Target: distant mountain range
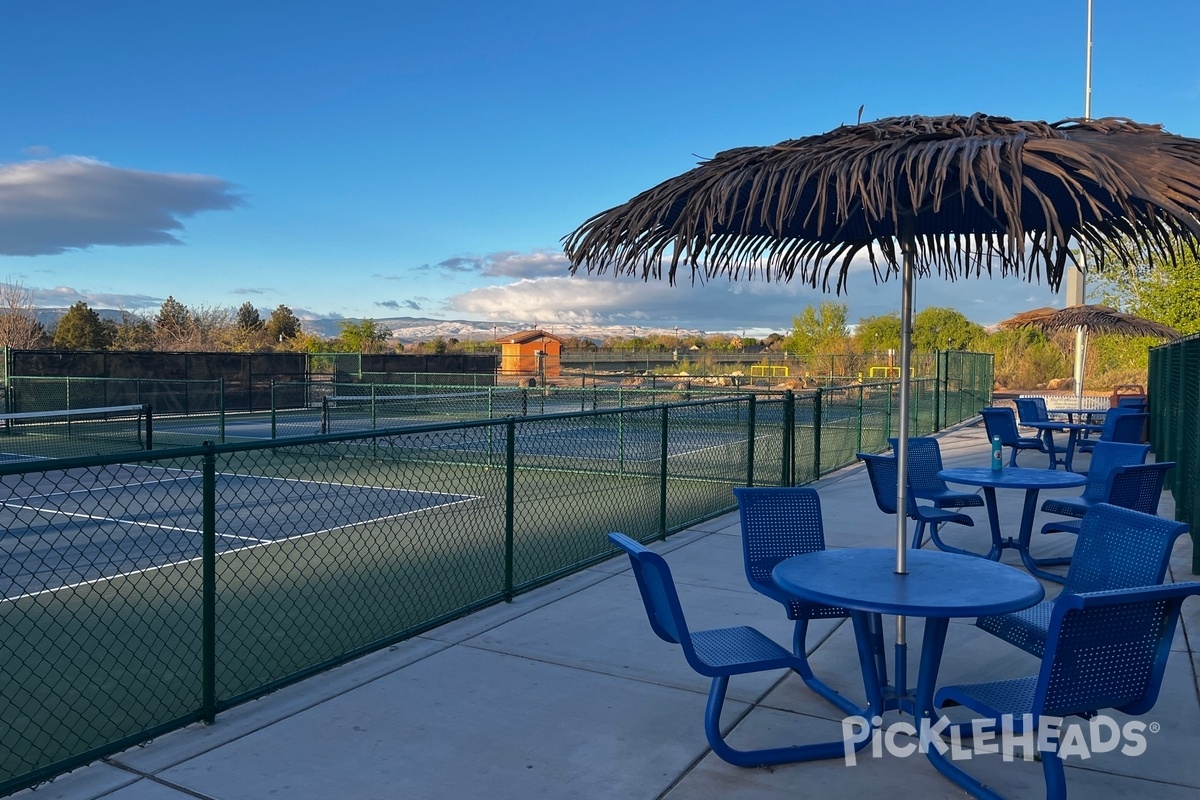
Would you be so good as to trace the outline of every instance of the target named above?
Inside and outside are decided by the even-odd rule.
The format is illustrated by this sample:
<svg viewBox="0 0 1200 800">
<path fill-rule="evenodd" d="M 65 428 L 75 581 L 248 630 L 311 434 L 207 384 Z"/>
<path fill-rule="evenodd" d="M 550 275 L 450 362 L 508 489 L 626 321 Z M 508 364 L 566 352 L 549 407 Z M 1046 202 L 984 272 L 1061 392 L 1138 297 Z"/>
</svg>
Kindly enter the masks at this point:
<svg viewBox="0 0 1200 800">
<path fill-rule="evenodd" d="M 532 323 L 459 320 L 444 320 L 414 317 L 373 318 L 390 330 L 393 337 L 404 343 L 423 342 L 442 337 L 446 339 L 489 341 L 534 327 Z M 537 326 L 548 332 L 565 338 L 578 337 L 599 341 L 618 336 L 676 335 L 677 328 L 647 327 L 649 326 L 556 323 Z M 298 312 L 305 330 L 325 338 L 338 336 L 343 322 L 361 322 L 358 318 L 311 317 Z M 36 317 L 47 329 L 51 329 L 66 312 L 68 308 L 37 308 Z M 94 309 L 102 319 L 120 321 L 122 312 L 118 309 Z M 701 335 L 704 331 L 682 327 L 677 330 L 679 335 Z M 264 319 L 270 314 L 260 310 Z"/>
</svg>

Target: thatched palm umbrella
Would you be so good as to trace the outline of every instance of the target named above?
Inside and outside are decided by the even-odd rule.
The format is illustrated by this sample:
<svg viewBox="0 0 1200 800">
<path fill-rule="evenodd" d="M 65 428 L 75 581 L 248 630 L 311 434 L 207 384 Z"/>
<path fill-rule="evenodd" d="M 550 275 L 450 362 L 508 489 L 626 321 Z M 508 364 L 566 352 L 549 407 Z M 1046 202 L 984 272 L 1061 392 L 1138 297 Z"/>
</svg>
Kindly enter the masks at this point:
<svg viewBox="0 0 1200 800">
<path fill-rule="evenodd" d="M 1130 314 L 1125 313 L 1104 305 L 1078 305 L 1059 309 L 1045 307 L 1023 312 L 998 324 L 1001 329 L 1034 328 L 1049 332 L 1067 330 L 1081 332 L 1081 336 L 1076 337 L 1081 348 L 1081 363 L 1086 354 L 1088 337 L 1093 333 L 1129 336 L 1143 336 L 1167 339 L 1179 338 L 1180 334 L 1169 326 Z M 1082 377 L 1075 389 L 1077 398 L 1082 402 Z"/>
<path fill-rule="evenodd" d="M 1200 236 L 1200 141 L 1167 134 L 1160 127 L 1115 119 L 1026 122 L 979 114 L 963 116 L 889 118 L 773 145 L 729 150 L 590 219 L 564 239 L 564 250 L 576 268 L 675 280 L 682 265 L 694 278 L 793 280 L 843 291 L 852 259 L 865 253 L 878 279 L 901 275 L 902 331 L 897 500 L 901 509 L 906 503 L 913 275 L 937 271 L 950 279 L 994 271 L 1047 281 L 1056 290 L 1068 266 L 1083 268 L 1078 251 L 1090 264 L 1134 262 L 1142 251 L 1172 260 L 1180 238 L 1191 244 Z M 904 514 L 897 515 L 897 573 L 906 573 Z"/>
</svg>

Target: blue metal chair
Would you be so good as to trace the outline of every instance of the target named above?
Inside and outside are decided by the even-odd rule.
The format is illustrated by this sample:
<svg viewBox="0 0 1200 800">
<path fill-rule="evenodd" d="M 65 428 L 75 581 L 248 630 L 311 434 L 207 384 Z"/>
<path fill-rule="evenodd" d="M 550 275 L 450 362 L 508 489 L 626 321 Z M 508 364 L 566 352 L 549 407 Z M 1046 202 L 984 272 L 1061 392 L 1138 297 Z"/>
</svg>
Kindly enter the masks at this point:
<svg viewBox="0 0 1200 800">
<path fill-rule="evenodd" d="M 720 718 L 730 676 L 790 668 L 799 674 L 808 667 L 802 660 L 753 627 L 743 626 L 691 632 L 686 622 L 669 566 L 663 558 L 624 534 L 608 533 L 609 540 L 628 554 L 652 630 L 664 641 L 680 645 L 688 664 L 698 673 L 712 679 L 704 721 L 706 737 L 714 753 L 727 762 L 741 767 L 752 767 L 843 756 L 843 741 L 746 751 L 734 749 L 724 741 L 720 727 Z"/>
<path fill-rule="evenodd" d="M 1043 453 L 1049 453 L 1042 439 L 1037 437 L 1022 437 L 1018 432 L 1015 413 L 1011 408 L 1003 407 L 991 407 L 981 409 L 987 437 L 990 442 L 998 435 L 1002 445 L 1011 448 L 1011 455 L 1009 461 L 1009 466 L 1015 467 L 1018 451 L 1025 450 L 1036 450 Z"/>
<path fill-rule="evenodd" d="M 1037 422 L 1052 422 L 1044 397 L 1024 397 L 1015 399 L 1016 413 L 1019 421 L 1022 425 Z M 1052 454 L 1051 460 L 1053 464 L 1058 454 L 1067 452 L 1067 448 L 1053 445 L 1053 432 L 1049 430 L 1039 430 L 1037 437 L 1043 441 L 1045 451 Z"/>
<path fill-rule="evenodd" d="M 1087 475 L 1088 481 L 1081 495 L 1074 498 L 1049 498 L 1040 506 L 1043 512 L 1062 515 L 1081 519 L 1087 510 L 1098 503 L 1110 503 L 1110 479 L 1111 472 L 1119 467 L 1143 464 L 1150 449 L 1148 444 L 1134 444 L 1105 441 L 1096 443 Z M 1050 532 L 1044 525 L 1042 533 Z M 1046 523 L 1053 526 L 1059 523 Z"/>
<path fill-rule="evenodd" d="M 1061 594 L 1077 594 L 1158 585 L 1164 580 L 1174 542 L 1189 529 L 1188 524 L 1106 504 L 1098 504 L 1088 510 L 1081 521 L 1078 539 Z M 1036 656 L 1043 655 L 1054 601 L 1047 600 L 1024 610 L 1002 615 L 981 617 L 975 622 L 978 627 Z"/>
<path fill-rule="evenodd" d="M 1116 467 L 1109 474 L 1101 501 L 1113 505 L 1156 516 L 1163 489 L 1166 473 L 1175 466 L 1175 462 L 1157 462 L 1149 464 L 1136 464 Z M 1045 523 L 1041 529 L 1042 533 L 1064 532 L 1079 533 L 1079 519 L 1067 520 L 1057 520 Z M 1081 518 L 1087 509 L 1081 509 L 1070 515 Z"/>
<path fill-rule="evenodd" d="M 1040 748 L 1048 799 L 1066 798 L 1066 777 L 1059 751 L 1064 736 L 1048 737 L 1047 747 L 1034 732 L 1042 718 L 1091 717 L 1109 707 L 1128 714 L 1142 714 L 1152 709 L 1157 700 L 1182 602 L 1188 597 L 1200 593 L 1200 582 L 1060 595 L 1049 612 L 1045 648 L 1038 675 L 978 684 L 945 686 L 935 694 L 935 707 L 961 706 L 991 721 L 999 735 L 1003 720 L 1011 720 L 1015 731 L 1004 736 L 1021 735 L 1023 749 Z M 958 765 L 932 746 L 927 752 L 940 772 L 975 796 L 997 797 L 995 784 L 983 785 Z M 960 724 L 959 731 L 969 730 L 969 724 Z"/>
<path fill-rule="evenodd" d="M 937 475 L 944 467 L 941 456 L 939 441 L 933 437 L 910 437 L 908 441 L 908 479 L 914 498 L 932 501 L 937 508 L 951 508 L 980 507 L 984 506 L 984 499 L 977 493 L 952 491 Z M 897 449 L 898 439 L 893 437 L 888 440 L 893 450 Z"/>
<path fill-rule="evenodd" d="M 1110 441 L 1128 443 L 1141 443 L 1143 439 L 1143 434 L 1149 415 L 1145 413 L 1140 413 L 1131 408 L 1125 407 L 1117 407 L 1110 410 L 1106 416 L 1105 421 L 1098 438 L 1079 444 L 1079 452 L 1090 452 L 1099 441 Z"/>
<path fill-rule="evenodd" d="M 931 541 L 941 550 L 969 555 L 979 555 L 946 544 L 939 538 L 938 529 L 942 523 L 953 522 L 971 527 L 975 524 L 972 518 L 964 514 L 917 503 L 913 495 L 910 481 L 907 503 L 907 517 L 917 522 L 911 545 L 915 550 L 923 546 L 925 530 L 928 525 Z M 886 514 L 897 514 L 897 493 L 898 470 L 895 457 L 875 454 L 858 453 L 857 457 L 865 463 L 877 506 Z"/>
<path fill-rule="evenodd" d="M 1021 424 L 1032 422 L 1045 422 L 1050 420 L 1047 406 L 1043 398 L 1028 398 L 1022 397 L 1015 399 L 1016 413 Z M 1036 402 L 1041 399 L 1041 403 Z"/>
<path fill-rule="evenodd" d="M 772 571 L 777 564 L 789 557 L 826 549 L 819 494 L 808 487 L 741 487 L 732 489 L 739 505 L 745 571 L 750 587 L 784 605 L 789 619 L 795 621 L 792 651 L 802 665 L 797 669 L 807 686 L 849 715 L 866 715 L 866 711 L 816 677 L 807 662 L 805 641 L 809 620 L 825 618 L 844 618 L 849 616 L 848 609 L 817 604 L 797 599 L 781 590 L 772 580 Z M 877 629 L 877 665 L 886 671 L 881 623 Z M 872 622 L 879 620 L 879 615 L 873 615 Z"/>
</svg>

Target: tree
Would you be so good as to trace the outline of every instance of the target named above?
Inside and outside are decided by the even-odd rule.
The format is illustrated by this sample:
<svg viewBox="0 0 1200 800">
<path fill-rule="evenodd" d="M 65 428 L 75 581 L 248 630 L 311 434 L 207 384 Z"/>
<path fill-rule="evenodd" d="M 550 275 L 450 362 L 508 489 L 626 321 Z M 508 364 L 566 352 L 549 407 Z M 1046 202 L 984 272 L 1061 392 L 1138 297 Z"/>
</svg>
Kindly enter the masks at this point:
<svg viewBox="0 0 1200 800">
<path fill-rule="evenodd" d="M 28 289 L 22 284 L 10 280 L 0 284 L 0 344 L 14 349 L 30 349 L 44 345 L 46 337 L 45 327 L 37 320 L 32 291 Z"/>
<path fill-rule="evenodd" d="M 96 311 L 92 309 L 83 301 L 77 301 L 59 321 L 56 327 L 52 343 L 53 347 L 60 349 L 79 350 L 93 350 L 104 349 L 111 344 L 114 332 L 111 327 L 106 326 Z"/>
<path fill-rule="evenodd" d="M 299 320 L 288 306 L 281 304 L 270 315 L 265 326 L 272 341 L 281 343 L 299 336 L 301 331 L 301 324 Z"/>
<path fill-rule="evenodd" d="M 912 344 L 914 350 L 921 351 L 944 350 L 967 350 L 974 346 L 984 338 L 985 332 L 983 328 L 955 309 L 942 307 L 928 307 L 913 316 Z"/>
<path fill-rule="evenodd" d="M 357 323 L 347 320 L 340 323 L 340 337 L 344 349 L 349 352 L 372 353 L 381 352 L 383 343 L 390 337 L 391 331 L 385 326 L 370 319 L 365 319 Z M 437 340 L 441 347 L 441 352 L 446 352 L 446 342 L 441 336 Z"/>
<path fill-rule="evenodd" d="M 847 322 L 848 316 L 848 305 L 831 301 L 821 301 L 817 307 L 808 304 L 799 316 L 793 317 L 793 329 L 786 342 L 786 349 L 797 354 L 811 354 L 823 352 L 829 352 L 833 349 L 843 348 L 848 334 Z"/>
<path fill-rule="evenodd" d="M 121 320 L 115 324 L 111 339 L 111 349 L 118 350 L 147 351 L 153 348 L 155 341 L 154 329 L 149 321 L 144 317 L 138 314 L 126 311 L 121 311 Z"/>
<path fill-rule="evenodd" d="M 262 330 L 264 324 L 257 308 L 251 303 L 247 301 L 240 306 L 237 312 L 236 321 L 238 328 L 245 332 Z"/>
<path fill-rule="evenodd" d="M 1101 300 L 1124 311 L 1171 326 L 1183 334 L 1200 332 L 1200 261 L 1185 247 L 1179 247 L 1174 261 L 1145 256 L 1140 263 L 1118 266 L 1092 278 Z"/>
<path fill-rule="evenodd" d="M 169 350 L 180 349 L 190 337 L 191 329 L 191 320 L 187 309 L 171 295 L 162 304 L 159 311 L 154 320 L 155 338 L 160 349 Z"/>
<path fill-rule="evenodd" d="M 901 321 L 899 313 L 894 312 L 879 316 L 861 318 L 856 327 L 855 338 L 861 350 L 870 353 L 876 353 L 888 350 L 899 350 L 901 346 Z"/>
</svg>

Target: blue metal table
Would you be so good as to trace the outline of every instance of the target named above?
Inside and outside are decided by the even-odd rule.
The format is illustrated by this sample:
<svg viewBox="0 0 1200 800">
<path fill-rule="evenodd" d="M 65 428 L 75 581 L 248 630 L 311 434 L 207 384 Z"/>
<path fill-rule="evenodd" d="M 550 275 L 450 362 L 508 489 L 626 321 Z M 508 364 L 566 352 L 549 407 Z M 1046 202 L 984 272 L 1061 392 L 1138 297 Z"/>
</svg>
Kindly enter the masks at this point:
<svg viewBox="0 0 1200 800">
<path fill-rule="evenodd" d="M 992 540 L 992 548 L 985 557 L 997 561 L 1005 548 L 1016 549 L 1023 563 L 1031 574 L 1060 583 L 1065 579 L 1038 567 L 1069 564 L 1070 558 L 1034 559 L 1029 550 L 1034 518 L 1040 490 L 1076 487 L 1086 483 L 1087 477 L 1077 473 L 1052 470 L 1007 467 L 999 471 L 985 468 L 951 468 L 942 470 L 937 474 L 942 480 L 953 483 L 983 487 Z M 1024 507 L 1017 538 L 1003 537 L 1000 530 L 996 498 L 996 488 L 1025 489 Z"/>
<path fill-rule="evenodd" d="M 1080 433 L 1102 427 L 1080 422 L 1042 421 L 1020 423 L 1024 426 L 1035 428 L 1042 434 L 1050 456 L 1050 468 L 1055 470 L 1061 462 L 1066 470 L 1071 471 L 1072 467 L 1073 457 Z M 1053 435 L 1055 431 L 1068 431 L 1068 439 L 1065 447 L 1062 451 L 1064 455 L 1063 460 L 1058 458 L 1058 450 L 1054 447 Z"/>
<path fill-rule="evenodd" d="M 921 719 L 935 720 L 932 699 L 950 618 L 1008 613 L 1030 607 L 1045 597 L 1039 581 L 1013 567 L 972 556 L 929 550 L 910 550 L 907 554 L 907 574 L 895 575 L 896 551 L 883 548 L 840 548 L 809 553 L 784 560 L 773 569 L 773 579 L 779 587 L 800 599 L 848 608 L 851 612 L 868 703 L 868 725 L 875 730 L 873 717 L 895 709 L 912 715 L 919 729 Z M 882 660 L 872 619 L 878 613 L 926 618 L 915 694 L 906 687 L 906 645 L 896 645 L 895 685 L 889 685 L 879 666 Z"/>
</svg>

